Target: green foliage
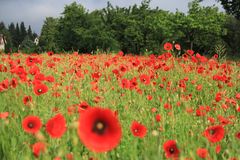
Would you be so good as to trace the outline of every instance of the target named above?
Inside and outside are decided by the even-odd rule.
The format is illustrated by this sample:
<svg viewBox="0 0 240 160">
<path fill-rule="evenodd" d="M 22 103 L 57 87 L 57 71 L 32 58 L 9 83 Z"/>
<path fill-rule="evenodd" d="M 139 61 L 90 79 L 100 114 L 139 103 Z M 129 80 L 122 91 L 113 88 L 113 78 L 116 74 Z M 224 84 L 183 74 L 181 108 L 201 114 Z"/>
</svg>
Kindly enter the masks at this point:
<svg viewBox="0 0 240 160">
<path fill-rule="evenodd" d="M 224 40 L 228 46 L 228 53 L 234 56 L 240 56 L 240 44 L 239 46 L 240 42 L 240 21 L 233 17 L 229 17 L 225 25 L 226 29 L 227 27 L 226 32 L 227 32 L 223 37 Z"/>
<path fill-rule="evenodd" d="M 23 21 L 22 23 L 21 21 L 20 28 L 17 22 L 16 27 L 14 23 L 10 23 L 10 24 L 7 29 L 2 21 L 0 24 L 0 34 L 3 34 L 6 41 L 5 48 L 5 52 L 9 53 L 10 52 L 17 52 L 19 48 L 22 44 L 24 40 L 25 40 L 27 36 L 33 41 L 38 36 L 36 33 L 32 33 L 31 26 L 28 27 L 28 30 L 26 30 L 26 28 Z M 30 50 L 34 50 L 36 49 L 32 49 Z"/>
<path fill-rule="evenodd" d="M 236 19 L 240 20 L 240 1 L 238 0 L 217 0 L 220 1 L 223 7 L 226 11 L 227 13 L 233 15 Z"/>
<path fill-rule="evenodd" d="M 22 52 L 26 53 L 30 53 L 37 52 L 37 46 L 36 45 L 31 38 L 32 37 L 26 36 L 25 37 L 21 44 L 19 48 L 21 51 Z"/>
<path fill-rule="evenodd" d="M 198 0 L 195 0 L 189 3 L 189 10 L 187 14 L 178 11 L 173 13 L 156 8 L 151 10 L 149 0 L 144 0 L 139 6 L 135 5 L 128 7 L 113 7 L 109 1 L 107 7 L 101 10 L 96 10 L 89 13 L 83 6 L 75 2 L 69 5 L 65 6 L 62 17 L 58 19 L 52 18 L 51 17 L 47 18 L 43 26 L 40 41 L 41 46 L 45 50 L 57 50 L 62 49 L 66 51 L 71 50 L 76 50 L 80 52 L 91 52 L 98 49 L 103 50 L 122 50 L 128 53 L 140 53 L 145 52 L 146 49 L 153 52 L 158 52 L 160 49 L 160 45 L 168 41 L 174 41 L 179 43 L 184 47 L 205 53 L 210 52 L 214 52 L 214 48 L 218 43 L 224 41 L 223 37 L 226 33 L 226 20 L 229 18 L 223 13 L 219 12 L 216 7 L 202 7 Z"/>
<path fill-rule="evenodd" d="M 60 49 L 58 49 L 57 40 L 56 38 L 58 34 L 59 33 L 57 28 L 58 26 L 59 20 L 51 17 L 47 17 L 45 21 L 44 22 L 42 29 L 41 34 L 39 41 L 39 45 L 43 50 L 50 51 L 56 51 Z"/>
</svg>

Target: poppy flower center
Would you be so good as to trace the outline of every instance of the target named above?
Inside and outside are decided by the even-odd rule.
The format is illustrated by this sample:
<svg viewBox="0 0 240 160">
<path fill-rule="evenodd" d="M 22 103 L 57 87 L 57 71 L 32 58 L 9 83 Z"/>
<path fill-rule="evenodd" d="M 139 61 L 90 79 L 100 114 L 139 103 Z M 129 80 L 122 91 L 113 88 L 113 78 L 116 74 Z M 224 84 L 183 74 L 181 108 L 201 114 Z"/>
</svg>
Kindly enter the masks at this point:
<svg viewBox="0 0 240 160">
<path fill-rule="evenodd" d="M 43 91 L 40 89 L 38 89 L 38 92 L 41 93 Z"/>
<path fill-rule="evenodd" d="M 137 133 L 138 131 L 138 129 L 134 129 L 134 132 Z"/>
<path fill-rule="evenodd" d="M 174 148 L 170 148 L 169 151 L 172 155 L 174 152 Z"/>
<path fill-rule="evenodd" d="M 86 109 L 89 107 L 86 105 L 82 105 L 81 108 L 85 110 Z"/>
<path fill-rule="evenodd" d="M 32 62 L 32 59 L 28 60 L 31 62 Z"/>
<path fill-rule="evenodd" d="M 100 121 L 96 121 L 93 127 L 93 132 L 98 133 L 96 134 L 102 135 L 104 133 L 106 126 L 104 122 Z"/>
<path fill-rule="evenodd" d="M 210 130 L 210 134 L 213 135 L 215 134 L 215 130 Z"/>
<path fill-rule="evenodd" d="M 31 129 L 34 128 L 34 124 L 31 122 L 30 123 L 29 122 L 27 126 L 29 126 L 27 127 Z"/>
</svg>

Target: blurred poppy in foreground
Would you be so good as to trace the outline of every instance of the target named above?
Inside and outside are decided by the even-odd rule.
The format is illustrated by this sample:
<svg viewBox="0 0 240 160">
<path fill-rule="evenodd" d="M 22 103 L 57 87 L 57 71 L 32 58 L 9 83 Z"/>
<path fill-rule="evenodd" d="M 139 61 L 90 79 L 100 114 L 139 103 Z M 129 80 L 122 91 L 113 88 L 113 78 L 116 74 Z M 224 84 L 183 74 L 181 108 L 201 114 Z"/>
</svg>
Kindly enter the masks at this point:
<svg viewBox="0 0 240 160">
<path fill-rule="evenodd" d="M 95 108 L 90 108 L 80 113 L 79 123 L 78 134 L 80 139 L 85 146 L 90 150 L 96 152 L 103 152 L 111 150 L 116 147 L 119 143 L 122 136 L 122 130 L 118 119 L 115 115 L 114 112 L 109 109 L 105 109 L 98 107 L 93 107 Z"/>
<path fill-rule="evenodd" d="M 46 148 L 46 147 L 45 143 L 41 142 L 36 142 L 38 143 L 33 144 L 32 149 L 32 151 L 35 157 L 39 157 L 41 155 L 39 154 L 45 152 Z"/>
</svg>

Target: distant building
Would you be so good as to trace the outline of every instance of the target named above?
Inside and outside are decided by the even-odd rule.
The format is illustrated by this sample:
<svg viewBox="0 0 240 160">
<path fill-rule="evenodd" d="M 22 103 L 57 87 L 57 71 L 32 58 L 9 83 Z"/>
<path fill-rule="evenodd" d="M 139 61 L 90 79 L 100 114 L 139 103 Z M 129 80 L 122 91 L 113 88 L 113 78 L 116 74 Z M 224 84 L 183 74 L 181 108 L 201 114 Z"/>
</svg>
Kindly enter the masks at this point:
<svg viewBox="0 0 240 160">
<path fill-rule="evenodd" d="M 34 44 L 37 45 L 39 44 L 39 38 L 37 36 L 34 40 Z"/>
<path fill-rule="evenodd" d="M 4 38 L 3 34 L 0 34 L 0 51 L 5 50 L 5 46 L 6 42 Z"/>
</svg>

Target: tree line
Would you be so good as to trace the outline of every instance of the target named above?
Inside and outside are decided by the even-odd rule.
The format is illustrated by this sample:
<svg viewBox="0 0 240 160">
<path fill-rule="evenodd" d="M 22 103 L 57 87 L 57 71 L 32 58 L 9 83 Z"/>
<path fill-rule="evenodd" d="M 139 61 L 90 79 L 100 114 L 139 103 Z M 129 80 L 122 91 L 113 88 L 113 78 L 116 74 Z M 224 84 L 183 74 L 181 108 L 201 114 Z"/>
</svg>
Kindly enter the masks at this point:
<svg viewBox="0 0 240 160">
<path fill-rule="evenodd" d="M 143 0 L 141 4 L 128 7 L 113 7 L 109 1 L 106 7 L 100 10 L 95 10 L 91 12 L 87 11 L 82 5 L 75 2 L 65 6 L 62 16 L 58 18 L 47 17 L 42 28 L 40 39 L 40 45 L 43 50 L 49 50 L 58 51 L 63 50 L 67 51 L 72 50 L 82 52 L 88 52 L 95 51 L 99 49 L 104 51 L 113 50 L 121 50 L 130 53 L 141 53 L 146 51 L 150 51 L 157 54 L 161 48 L 162 44 L 168 41 L 181 44 L 185 48 L 192 49 L 206 54 L 213 53 L 217 51 L 225 51 L 234 54 L 239 54 L 240 50 L 239 41 L 240 43 L 240 24 L 238 19 L 231 15 L 228 15 L 219 11 L 217 7 L 212 6 L 205 7 L 201 6 L 199 0 L 195 0 L 189 3 L 189 8 L 187 13 L 183 13 L 178 10 L 174 13 L 156 8 L 150 8 L 150 0 Z"/>
<path fill-rule="evenodd" d="M 213 54 L 221 52 L 226 52 L 229 54 L 240 55 L 240 30 L 239 9 L 240 3 L 235 0 L 220 0 L 227 13 L 220 12 L 217 7 L 211 6 L 204 7 L 199 4 L 204 0 L 194 0 L 189 3 L 188 13 L 184 13 L 179 11 L 173 12 L 162 10 L 157 7 L 152 9 L 150 6 L 151 0 L 143 0 L 140 5 L 135 5 L 127 7 L 114 7 L 109 1 L 104 9 L 95 10 L 90 12 L 81 5 L 75 2 L 65 6 L 61 16 L 57 18 L 47 17 L 44 22 L 40 35 L 38 48 L 33 48 L 39 52 L 50 51 L 60 52 L 77 51 L 80 53 L 87 53 L 94 52 L 98 50 L 106 52 L 111 51 L 117 51 L 121 50 L 126 53 L 138 54 L 146 52 L 155 53 L 159 53 L 162 47 L 165 42 L 177 43 L 181 44 L 182 48 L 189 49 L 206 54 Z M 23 36 L 20 36 L 21 40 L 11 40 L 15 47 L 23 38 Z M 20 29 L 21 32 L 21 24 Z"/>
<path fill-rule="evenodd" d="M 5 47 L 5 51 L 8 52 L 15 52 L 19 50 L 23 50 L 27 52 L 35 51 L 37 47 L 34 43 L 35 38 L 39 36 L 35 33 L 33 33 L 30 25 L 28 26 L 28 30 L 25 26 L 24 22 L 21 22 L 20 25 L 18 23 L 14 24 L 13 22 L 9 24 L 7 28 L 4 23 L 5 22 L 0 22 L 0 35 L 1 33 L 4 37 L 5 42 L 6 41 Z"/>
</svg>

